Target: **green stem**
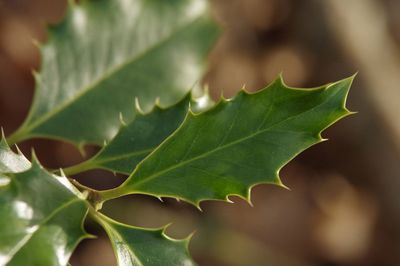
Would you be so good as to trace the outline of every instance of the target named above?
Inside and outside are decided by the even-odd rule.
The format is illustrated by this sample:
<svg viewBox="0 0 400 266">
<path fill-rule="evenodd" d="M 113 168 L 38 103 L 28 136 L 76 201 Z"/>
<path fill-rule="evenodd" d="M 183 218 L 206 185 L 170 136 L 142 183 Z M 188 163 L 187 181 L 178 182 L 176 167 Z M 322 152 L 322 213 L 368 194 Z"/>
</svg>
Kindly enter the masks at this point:
<svg viewBox="0 0 400 266">
<path fill-rule="evenodd" d="M 115 188 L 106 190 L 98 191 L 98 194 L 100 198 L 100 202 L 104 202 L 113 199 L 118 198 L 124 195 L 126 195 L 127 194 L 123 192 L 125 191 L 121 191 L 121 186 Z M 134 194 L 132 192 L 128 194 Z"/>
<path fill-rule="evenodd" d="M 100 212 L 91 206 L 89 208 L 89 214 L 92 219 L 101 225 L 105 225 L 106 222 L 111 220 L 111 219 Z"/>
<path fill-rule="evenodd" d="M 10 146 L 22 141 L 26 139 L 27 137 L 25 133 L 19 129 L 16 131 L 8 137 L 6 138 L 7 140 L 7 142 Z"/>
<path fill-rule="evenodd" d="M 89 214 L 92 219 L 99 224 L 103 226 L 104 224 L 103 217 L 105 216 L 101 214 L 98 209 L 89 204 L 88 207 L 89 205 L 88 211 L 89 209 Z"/>
<path fill-rule="evenodd" d="M 69 176 L 73 175 L 86 171 L 94 169 L 94 167 L 91 163 L 91 160 L 87 160 L 79 164 L 71 166 L 71 167 L 64 168 L 63 171 L 65 174 L 65 175 Z"/>
</svg>

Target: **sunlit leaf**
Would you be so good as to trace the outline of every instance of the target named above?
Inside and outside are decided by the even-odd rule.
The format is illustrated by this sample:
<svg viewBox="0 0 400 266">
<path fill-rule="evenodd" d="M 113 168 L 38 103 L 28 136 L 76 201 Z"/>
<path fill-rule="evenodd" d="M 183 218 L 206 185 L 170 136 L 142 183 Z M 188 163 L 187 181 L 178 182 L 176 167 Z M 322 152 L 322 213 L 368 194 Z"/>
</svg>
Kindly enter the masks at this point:
<svg viewBox="0 0 400 266">
<path fill-rule="evenodd" d="M 296 89 L 287 87 L 280 78 L 266 88 L 252 95 L 242 90 L 234 99 L 221 101 L 218 105 L 206 112 L 198 114 L 189 114 L 179 129 L 138 166 L 132 174 L 120 187 L 102 192 L 104 200 L 128 194 L 148 194 L 160 197 L 172 197 L 179 198 L 197 205 L 204 200 L 227 200 L 229 195 L 237 195 L 249 200 L 251 187 L 261 183 L 281 184 L 279 172 L 282 167 L 303 150 L 323 140 L 320 135 L 321 131 L 336 121 L 350 113 L 345 107 L 345 100 L 353 78 L 350 78 L 315 89 Z"/>
<path fill-rule="evenodd" d="M 22 126 L 9 139 L 9 144 L 33 137 L 43 137 L 66 140 L 81 145 L 86 143 L 103 144 L 103 140 L 109 140 L 118 132 L 120 112 L 128 122 L 133 116 L 132 108 L 135 97 L 139 98 L 142 108 L 148 111 L 158 97 L 163 105 L 170 105 L 178 100 L 199 81 L 201 77 L 204 60 L 218 33 L 217 28 L 209 17 L 206 0 L 175 0 L 171 1 L 159 0 L 86 0 L 77 5 L 71 3 L 67 10 L 65 19 L 59 24 L 50 28 L 48 42 L 40 47 L 42 55 L 42 64 L 40 73 L 36 74 L 36 88 L 34 100 L 28 117 Z"/>
<path fill-rule="evenodd" d="M 137 113 L 135 118 L 127 124 L 123 121 L 120 129 L 117 135 L 108 143 L 92 158 L 80 164 L 71 167 L 64 170 L 66 174 L 73 174 L 92 169 L 101 168 L 125 174 L 130 174 L 139 162 L 143 159 L 180 126 L 186 116 L 189 109 L 189 105 L 198 112 L 203 111 L 208 108 L 213 104 L 212 100 L 206 94 L 199 98 L 191 99 L 191 95 L 188 95 L 178 103 L 168 108 L 161 108 L 157 104 L 151 112 L 144 114 L 137 107 Z"/>
<path fill-rule="evenodd" d="M 0 265 L 67 265 L 70 255 L 80 240 L 87 236 L 82 227 L 83 220 L 86 215 L 87 207 L 80 193 L 69 184 L 66 178 L 53 175 L 49 173 L 35 160 L 30 164 L 23 155 L 14 154 L 3 140 L 0 147 Z"/>
</svg>

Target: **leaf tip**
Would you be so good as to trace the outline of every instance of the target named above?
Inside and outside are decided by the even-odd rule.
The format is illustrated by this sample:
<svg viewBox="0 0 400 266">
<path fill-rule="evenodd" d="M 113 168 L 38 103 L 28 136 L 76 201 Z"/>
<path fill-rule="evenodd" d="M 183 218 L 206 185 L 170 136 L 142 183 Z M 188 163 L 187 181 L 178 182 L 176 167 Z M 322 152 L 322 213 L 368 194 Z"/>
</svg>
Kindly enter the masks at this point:
<svg viewBox="0 0 400 266">
<path fill-rule="evenodd" d="M 244 200 L 252 207 L 254 207 L 254 205 L 252 201 L 251 194 L 253 186 L 252 186 L 248 188 L 246 194 L 245 193 Z"/>
<path fill-rule="evenodd" d="M 155 197 L 161 202 L 164 203 L 163 199 L 161 199 L 163 198 L 159 196 Z"/>
<path fill-rule="evenodd" d="M 9 146 L 6 138 L 5 135 L 3 128 L 2 126 L 0 129 L 1 129 L 1 133 L 0 146 L 6 149 L 6 150 L 10 150 L 10 147 Z"/>
<path fill-rule="evenodd" d="M 3 127 L 0 127 L 1 135 L 1 141 L 5 140 L 3 141 L 5 141 L 6 137 L 5 139 L 5 133 Z"/>
<path fill-rule="evenodd" d="M 61 168 L 59 168 L 59 173 L 61 176 L 62 177 L 66 177 L 64 170 Z"/>
<path fill-rule="evenodd" d="M 281 71 L 272 83 L 275 83 L 280 85 L 284 87 L 284 88 L 288 88 L 290 86 L 286 85 L 286 84 L 284 80 L 283 73 L 283 71 Z"/>
<path fill-rule="evenodd" d="M 202 201 L 203 200 L 198 200 L 194 202 L 190 202 L 189 200 L 189 204 L 190 203 L 197 208 L 200 212 L 204 212 L 200 205 Z"/>
<path fill-rule="evenodd" d="M 154 104 L 155 107 L 159 109 L 162 109 L 161 104 L 161 102 L 160 97 L 156 97 Z"/>
<path fill-rule="evenodd" d="M 42 166 L 37 156 L 36 152 L 33 147 L 31 150 L 31 161 L 32 167 L 30 168 L 40 168 L 41 170 Z"/>
<path fill-rule="evenodd" d="M 346 108 L 345 107 L 346 115 L 348 115 L 349 116 L 358 114 L 360 112 L 356 111 L 351 111 Z"/>
<path fill-rule="evenodd" d="M 119 112 L 119 118 L 120 124 L 122 127 L 126 127 L 127 125 L 127 124 L 124 119 L 122 112 Z"/>
<path fill-rule="evenodd" d="M 173 223 L 167 223 L 158 230 L 161 234 L 163 236 L 169 237 L 168 236 L 166 233 L 166 232 L 168 229 L 172 224 Z"/>
<path fill-rule="evenodd" d="M 356 71 L 353 75 L 348 78 L 351 78 L 353 80 L 358 76 L 359 72 L 360 71 Z"/>
<path fill-rule="evenodd" d="M 329 84 L 325 87 L 329 88 L 336 85 L 341 85 L 344 89 L 346 92 L 346 96 L 349 91 L 356 76 L 356 74 L 351 75 L 353 76 L 348 77 L 332 83 Z"/>
<path fill-rule="evenodd" d="M 277 186 L 285 189 L 291 191 L 291 189 L 283 183 L 280 176 L 280 172 L 283 166 L 282 166 L 276 171 L 275 176 L 275 177 L 272 183 Z"/>
<path fill-rule="evenodd" d="M 232 195 L 227 195 L 224 200 L 226 202 L 230 204 L 231 204 L 235 203 L 230 199 L 230 196 L 234 196 Z"/>
<path fill-rule="evenodd" d="M 193 230 L 188 236 L 183 239 L 184 244 L 186 249 L 188 250 L 189 248 L 190 243 L 197 231 L 195 230 Z"/>
<path fill-rule="evenodd" d="M 276 185 L 289 191 L 291 191 L 291 188 L 284 184 L 278 176 Z"/>
<path fill-rule="evenodd" d="M 77 146 L 78 150 L 83 157 L 86 157 L 87 155 L 85 148 L 85 144 L 86 145 L 84 141 L 80 141 L 82 142 L 79 142 Z"/>
<path fill-rule="evenodd" d="M 135 97 L 135 111 L 140 114 L 143 115 L 145 114 L 143 110 L 140 105 L 139 100 L 139 98 L 137 97 Z"/>
<path fill-rule="evenodd" d="M 15 144 L 15 147 L 17 151 L 17 154 L 26 157 L 24 155 L 17 144 Z"/>
<path fill-rule="evenodd" d="M 239 93 L 244 93 L 242 92 L 247 93 L 248 93 L 247 87 L 246 89 L 247 84 L 243 84 L 239 91 Z"/>
<path fill-rule="evenodd" d="M 329 140 L 330 139 L 326 138 L 320 137 L 319 142 L 325 142 Z"/>
<path fill-rule="evenodd" d="M 219 104 L 222 102 L 226 102 L 230 100 L 224 96 L 224 92 L 222 89 L 220 92 L 218 103 Z"/>
</svg>

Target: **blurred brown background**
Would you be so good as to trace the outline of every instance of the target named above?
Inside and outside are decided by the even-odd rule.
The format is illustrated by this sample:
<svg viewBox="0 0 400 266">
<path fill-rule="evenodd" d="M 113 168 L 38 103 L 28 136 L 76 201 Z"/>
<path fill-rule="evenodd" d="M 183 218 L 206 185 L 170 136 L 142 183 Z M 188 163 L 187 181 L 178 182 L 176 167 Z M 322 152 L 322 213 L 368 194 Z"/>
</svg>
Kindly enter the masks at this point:
<svg viewBox="0 0 400 266">
<path fill-rule="evenodd" d="M 360 112 L 339 122 L 324 133 L 331 140 L 318 145 L 305 152 L 283 169 L 282 178 L 291 191 L 265 185 L 254 188 L 252 195 L 254 207 L 234 197 L 235 204 L 208 202 L 202 204 L 203 213 L 188 204 L 167 200 L 163 203 L 150 197 L 134 196 L 116 200 L 105 205 L 103 211 L 114 218 L 130 224 L 156 227 L 172 222 L 168 232 L 173 237 L 184 237 L 196 229 L 196 234 L 191 244 L 191 251 L 200 265 L 245 266 L 355 265 L 364 266 L 370 265 L 389 266 L 400 265 L 400 121 L 400 14 L 400 0 L 302 0 L 212 0 L 212 11 L 226 31 L 210 56 L 209 70 L 204 81 L 210 88 L 213 96 L 218 97 L 223 89 L 225 96 L 233 96 L 244 83 L 249 90 L 259 90 L 282 72 L 287 84 L 298 87 L 311 87 L 338 80 L 359 72 L 349 97 L 349 108 Z M 61 19 L 67 2 L 60 0 L 0 0 L 0 124 L 9 135 L 23 120 L 29 108 L 34 90 L 31 70 L 40 66 L 40 56 L 31 39 L 46 41 L 45 22 L 55 23 Z M 87 230 L 100 235 L 98 240 L 85 240 L 71 259 L 72 266 L 115 265 L 114 256 L 102 230 L 88 221 Z M 49 167 L 67 166 L 82 160 L 80 153 L 69 144 L 40 140 L 20 144 L 24 153 L 30 157 L 30 147 L 34 147 L 43 163 Z M 101 171 L 95 171 L 77 177 L 81 182 L 99 189 L 113 187 L 124 179 Z M 87 147 L 87 157 L 97 148 Z"/>
</svg>

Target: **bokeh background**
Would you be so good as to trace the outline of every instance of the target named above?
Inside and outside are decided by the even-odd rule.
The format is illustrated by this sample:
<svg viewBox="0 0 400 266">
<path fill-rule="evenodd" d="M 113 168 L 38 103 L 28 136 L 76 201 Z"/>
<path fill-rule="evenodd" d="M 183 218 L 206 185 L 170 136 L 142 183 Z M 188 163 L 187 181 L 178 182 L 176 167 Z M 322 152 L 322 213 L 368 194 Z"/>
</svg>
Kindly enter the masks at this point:
<svg viewBox="0 0 400 266">
<path fill-rule="evenodd" d="M 324 133 L 331 140 L 318 145 L 306 151 L 284 168 L 282 178 L 291 191 L 272 186 L 263 185 L 253 188 L 253 208 L 238 198 L 231 198 L 236 203 L 208 202 L 202 204 L 203 213 L 187 204 L 168 199 L 163 203 L 150 197 L 130 196 L 105 204 L 103 211 L 112 217 L 133 225 L 157 227 L 169 223 L 168 235 L 181 238 L 196 230 L 190 249 L 199 265 L 244 266 L 332 266 L 377 266 L 400 266 L 400 174 L 400 1 L 396 0 L 211 0 L 212 12 L 225 31 L 209 58 L 209 68 L 204 80 L 215 98 L 222 92 L 228 97 L 232 96 L 244 85 L 252 91 L 262 88 L 282 72 L 287 84 L 298 87 L 312 87 L 335 81 L 359 72 L 349 96 L 349 108 L 360 113 L 342 120 Z M 65 0 L 0 0 L 0 124 L 8 135 L 22 123 L 28 111 L 34 90 L 34 84 L 31 71 L 40 66 L 40 55 L 31 40 L 46 41 L 45 24 L 61 21 L 66 5 Z M 83 156 L 71 145 L 53 141 L 35 140 L 20 144 L 24 153 L 28 156 L 33 146 L 44 165 L 52 168 L 71 165 L 82 160 Z M 89 221 L 86 229 L 100 236 L 97 240 L 84 240 L 70 261 L 75 266 L 98 265 L 103 266 L 115 265 L 114 255 L 103 231 Z M 122 182 L 124 177 L 111 175 L 102 171 L 94 171 L 76 177 L 83 183 L 100 189 L 113 187 Z M 96 147 L 86 147 L 86 157 L 96 152 Z"/>
</svg>

